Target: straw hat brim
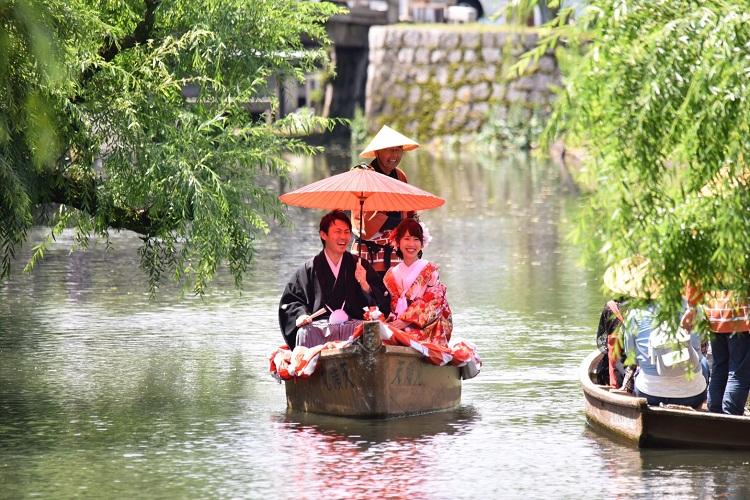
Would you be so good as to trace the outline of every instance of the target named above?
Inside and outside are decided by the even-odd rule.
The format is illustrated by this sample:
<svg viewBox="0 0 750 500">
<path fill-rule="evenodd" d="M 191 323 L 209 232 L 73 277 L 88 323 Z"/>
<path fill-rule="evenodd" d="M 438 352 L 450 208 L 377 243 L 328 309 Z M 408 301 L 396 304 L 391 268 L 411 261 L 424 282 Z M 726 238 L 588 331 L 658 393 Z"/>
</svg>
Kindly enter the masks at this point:
<svg viewBox="0 0 750 500">
<path fill-rule="evenodd" d="M 420 147 L 419 143 L 394 130 L 385 124 L 360 154 L 362 158 L 376 158 L 376 151 L 393 147 L 402 147 L 403 151 L 409 151 L 414 150 Z"/>
<path fill-rule="evenodd" d="M 659 292 L 659 288 L 653 284 L 648 287 L 644 283 L 648 274 L 648 260 L 640 256 L 635 256 L 623 260 L 611 266 L 605 271 L 603 279 L 605 285 L 609 290 L 618 295 L 644 299 L 650 299 L 656 297 Z"/>
</svg>

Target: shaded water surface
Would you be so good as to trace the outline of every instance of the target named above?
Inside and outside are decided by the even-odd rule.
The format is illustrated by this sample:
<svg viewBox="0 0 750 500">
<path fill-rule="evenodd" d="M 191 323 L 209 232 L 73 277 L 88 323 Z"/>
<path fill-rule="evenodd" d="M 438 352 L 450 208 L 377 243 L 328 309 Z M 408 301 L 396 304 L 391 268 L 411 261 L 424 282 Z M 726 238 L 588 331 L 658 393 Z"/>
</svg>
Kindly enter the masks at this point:
<svg viewBox="0 0 750 500">
<path fill-rule="evenodd" d="M 473 159 L 437 160 L 420 153 L 407 155 L 405 169 L 412 183 L 446 197 L 446 206 L 422 215 L 434 238 L 425 254 L 440 264 L 454 314 L 455 334 L 476 342 L 485 364 L 480 376 L 464 383 L 461 407 L 455 411 L 387 421 L 364 421 L 286 413 L 284 389 L 267 375 L 267 353 L 282 341 L 276 322 L 277 300 L 288 277 L 299 264 L 319 250 L 316 228 L 321 212 L 291 209 L 295 228 L 276 228 L 258 243 L 257 260 L 241 294 L 233 289 L 231 278 L 222 274 L 204 300 L 182 296 L 166 285 L 155 300 L 149 300 L 146 281 L 137 264 L 138 237 L 125 233 L 113 235 L 111 249 L 99 244 L 86 253 L 75 252 L 71 234 L 59 239 L 31 275 L 17 274 L 0 288 L 0 497 L 275 497 L 286 498 L 353 497 L 467 498 L 471 496 L 595 498 L 625 495 L 744 498 L 749 496 L 750 454 L 664 450 L 640 451 L 587 428 L 575 372 L 580 361 L 592 348 L 595 324 L 603 301 L 596 278 L 601 273 L 576 266 L 580 251 L 563 238 L 575 221 L 578 199 L 557 167 L 520 158 L 488 161 Z M 319 160 L 299 164 L 293 188 L 344 168 L 349 159 L 331 166 Z"/>
</svg>

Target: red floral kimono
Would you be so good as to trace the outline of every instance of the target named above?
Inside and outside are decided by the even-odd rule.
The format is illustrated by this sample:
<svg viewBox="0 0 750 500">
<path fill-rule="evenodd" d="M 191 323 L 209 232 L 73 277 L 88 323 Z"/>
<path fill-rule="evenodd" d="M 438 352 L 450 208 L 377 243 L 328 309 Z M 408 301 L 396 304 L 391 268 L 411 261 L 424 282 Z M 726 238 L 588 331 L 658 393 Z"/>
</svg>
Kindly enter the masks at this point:
<svg viewBox="0 0 750 500">
<path fill-rule="evenodd" d="M 402 262 L 397 266 L 389 269 L 384 278 L 384 283 L 391 295 L 391 309 L 396 318 L 409 324 L 403 330 L 407 332 L 417 340 L 424 342 L 432 342 L 439 345 L 447 346 L 452 332 L 452 314 L 446 298 L 446 287 L 439 280 L 439 266 L 421 259 L 412 265 L 424 266 L 416 277 L 411 276 L 407 277 L 409 268 Z"/>
</svg>

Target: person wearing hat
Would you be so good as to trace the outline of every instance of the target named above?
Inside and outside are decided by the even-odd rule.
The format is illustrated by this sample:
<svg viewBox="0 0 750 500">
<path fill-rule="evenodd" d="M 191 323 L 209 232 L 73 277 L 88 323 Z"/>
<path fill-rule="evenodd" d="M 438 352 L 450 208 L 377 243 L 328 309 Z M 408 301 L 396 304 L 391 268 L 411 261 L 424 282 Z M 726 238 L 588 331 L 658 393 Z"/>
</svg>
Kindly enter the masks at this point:
<svg viewBox="0 0 750 500">
<path fill-rule="evenodd" d="M 376 211 L 371 213 L 366 211 L 363 216 L 364 228 L 360 228 L 356 221 L 354 230 L 356 237 L 352 251 L 356 251 L 360 238 L 366 249 L 362 255 L 382 277 L 389 268 L 397 264 L 399 260 L 395 254 L 389 240 L 390 234 L 402 220 L 414 216 L 413 212 L 390 211 L 384 212 Z M 408 182 L 406 174 L 399 167 L 404 152 L 416 149 L 421 145 L 386 125 L 385 124 L 360 154 L 362 158 L 373 158 L 369 167 L 382 174 L 404 182 Z M 360 221 L 359 211 L 355 209 L 352 213 L 352 220 Z"/>
<path fill-rule="evenodd" d="M 642 307 L 630 308 L 625 315 L 622 327 L 624 348 L 629 360 L 634 359 L 638 367 L 634 388 L 635 395 L 646 398 L 649 405 L 670 404 L 683 405 L 698 408 L 706 401 L 709 373 L 708 364 L 701 351 L 701 340 L 699 334 L 681 328 L 676 332 L 671 332 L 666 324 L 658 318 L 658 307 L 652 300 L 660 291 L 658 286 L 647 283 L 648 261 L 638 256 L 623 261 L 608 268 L 604 276 L 604 285 L 616 294 L 646 301 Z"/>
</svg>

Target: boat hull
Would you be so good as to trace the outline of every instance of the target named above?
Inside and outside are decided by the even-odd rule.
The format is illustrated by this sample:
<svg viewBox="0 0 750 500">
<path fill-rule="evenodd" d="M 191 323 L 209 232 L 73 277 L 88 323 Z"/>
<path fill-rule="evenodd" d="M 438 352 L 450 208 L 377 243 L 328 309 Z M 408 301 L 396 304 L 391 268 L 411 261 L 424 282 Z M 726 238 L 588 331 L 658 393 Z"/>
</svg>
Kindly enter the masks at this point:
<svg viewBox="0 0 750 500">
<path fill-rule="evenodd" d="M 589 422 L 625 438 L 641 447 L 673 447 L 739 449 L 750 449 L 750 417 L 726 415 L 693 410 L 657 407 L 649 407 L 645 399 L 611 391 L 606 387 L 595 384 L 592 379 L 593 368 L 597 365 L 602 354 L 595 350 L 582 363 L 580 369 L 580 381 L 584 395 L 586 416 Z"/>
<path fill-rule="evenodd" d="M 408 347 L 381 345 L 377 322 L 366 322 L 361 341 L 346 349 L 336 349 L 322 352 L 316 370 L 308 379 L 289 380 L 285 383 L 288 408 L 292 410 L 331 415 L 365 418 L 385 418 L 452 409 L 460 405 L 461 383 L 459 368 L 452 366 L 438 366 L 430 364 L 419 353 Z"/>
</svg>

